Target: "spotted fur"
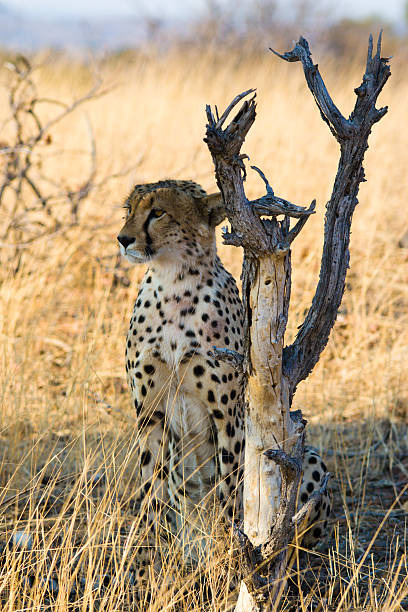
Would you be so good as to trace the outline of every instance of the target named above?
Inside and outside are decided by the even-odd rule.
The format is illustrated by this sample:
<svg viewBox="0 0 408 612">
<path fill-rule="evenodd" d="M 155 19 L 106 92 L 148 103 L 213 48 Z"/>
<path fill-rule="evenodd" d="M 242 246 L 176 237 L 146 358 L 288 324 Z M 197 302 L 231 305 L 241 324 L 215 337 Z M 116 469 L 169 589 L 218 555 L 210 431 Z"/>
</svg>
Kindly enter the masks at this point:
<svg viewBox="0 0 408 612">
<path fill-rule="evenodd" d="M 241 520 L 241 492 L 237 482 L 241 480 L 245 441 L 243 427 L 243 381 L 239 373 L 225 363 L 213 358 L 213 345 L 242 351 L 244 321 L 241 302 L 235 281 L 223 266 L 217 255 L 214 227 L 226 217 L 221 194 L 208 195 L 199 185 L 190 181 L 167 180 L 143 185 L 136 185 L 125 202 L 128 217 L 118 237 L 122 254 L 133 263 L 150 263 L 136 300 L 127 337 L 126 366 L 128 381 L 137 415 L 141 444 L 140 464 L 144 486 L 139 500 L 142 507 L 145 499 L 150 499 L 150 504 L 143 516 L 143 521 L 152 525 L 158 520 L 158 512 L 165 513 L 181 540 L 187 557 L 195 560 L 200 554 L 199 532 L 208 531 L 208 525 L 202 526 L 203 509 L 213 507 L 215 497 L 229 519 Z M 304 461 L 304 476 L 299 494 L 301 503 L 305 502 L 318 485 L 327 469 L 314 449 L 307 449 Z M 313 520 L 323 522 L 310 530 L 305 541 L 310 544 L 320 537 L 327 523 L 330 503 L 326 497 Z"/>
</svg>

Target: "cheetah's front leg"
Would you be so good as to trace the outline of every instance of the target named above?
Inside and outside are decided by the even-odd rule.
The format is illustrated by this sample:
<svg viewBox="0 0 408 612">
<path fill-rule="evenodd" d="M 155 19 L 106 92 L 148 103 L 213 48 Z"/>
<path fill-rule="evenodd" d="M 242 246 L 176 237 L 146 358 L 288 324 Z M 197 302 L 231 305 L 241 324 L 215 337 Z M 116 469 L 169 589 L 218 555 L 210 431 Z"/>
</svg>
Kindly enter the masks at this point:
<svg viewBox="0 0 408 612">
<path fill-rule="evenodd" d="M 215 434 L 214 438 L 217 469 L 215 481 L 217 482 L 217 495 L 226 514 L 229 519 L 238 521 L 242 520 L 242 497 L 239 482 L 241 478 L 244 461 L 244 440 L 243 423 L 244 391 L 242 383 L 237 372 L 224 363 L 199 356 L 194 356 L 187 365 L 187 370 L 184 376 L 183 387 L 200 399 L 213 423 Z"/>
<path fill-rule="evenodd" d="M 139 572 L 141 578 L 145 572 L 145 566 L 154 560 L 154 565 L 157 571 L 160 567 L 159 525 L 165 522 L 169 507 L 168 483 L 169 463 L 169 453 L 168 432 L 166 422 L 167 371 L 164 371 L 163 365 L 150 354 L 141 354 L 140 358 L 135 362 L 130 361 L 128 368 L 128 380 L 137 416 L 137 426 L 139 453 L 139 466 L 141 478 L 141 485 L 136 497 L 136 505 L 139 515 L 140 548 L 138 556 Z"/>
</svg>

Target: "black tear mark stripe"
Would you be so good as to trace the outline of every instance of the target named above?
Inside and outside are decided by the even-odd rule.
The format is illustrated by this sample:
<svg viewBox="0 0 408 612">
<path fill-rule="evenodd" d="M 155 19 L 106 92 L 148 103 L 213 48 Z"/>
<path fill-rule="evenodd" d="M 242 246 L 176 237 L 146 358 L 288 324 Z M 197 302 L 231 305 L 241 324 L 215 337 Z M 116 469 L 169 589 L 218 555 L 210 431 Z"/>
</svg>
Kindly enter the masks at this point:
<svg viewBox="0 0 408 612">
<path fill-rule="evenodd" d="M 143 225 L 143 230 L 145 234 L 146 244 L 145 250 L 145 254 L 148 258 L 149 257 L 153 256 L 154 252 L 151 246 L 153 241 L 148 231 L 148 227 L 153 217 L 154 219 L 154 210 L 151 210 L 146 220 Z"/>
</svg>

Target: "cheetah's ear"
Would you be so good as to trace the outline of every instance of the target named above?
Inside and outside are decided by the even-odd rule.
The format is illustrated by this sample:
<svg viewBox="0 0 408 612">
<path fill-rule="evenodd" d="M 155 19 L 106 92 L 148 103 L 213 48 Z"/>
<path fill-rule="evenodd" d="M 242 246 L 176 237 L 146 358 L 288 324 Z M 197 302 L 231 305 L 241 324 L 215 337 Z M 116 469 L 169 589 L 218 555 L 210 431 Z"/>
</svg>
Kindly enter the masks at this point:
<svg viewBox="0 0 408 612">
<path fill-rule="evenodd" d="M 222 195 L 219 191 L 218 193 L 211 194 L 206 196 L 202 199 L 204 209 L 207 209 L 208 213 L 208 222 L 210 227 L 215 227 L 219 224 L 225 219 L 226 215 L 225 207 Z"/>
</svg>

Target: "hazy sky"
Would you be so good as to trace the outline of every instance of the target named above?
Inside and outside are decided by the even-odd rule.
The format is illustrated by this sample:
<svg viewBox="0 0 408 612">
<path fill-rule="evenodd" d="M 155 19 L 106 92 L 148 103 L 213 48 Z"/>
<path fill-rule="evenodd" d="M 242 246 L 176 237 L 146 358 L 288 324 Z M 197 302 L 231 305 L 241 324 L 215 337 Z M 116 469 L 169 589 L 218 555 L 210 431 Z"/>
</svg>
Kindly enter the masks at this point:
<svg viewBox="0 0 408 612">
<path fill-rule="evenodd" d="M 141 11 L 145 14 L 156 17 L 177 17 L 195 14 L 205 10 L 206 0 L 90 0 L 0 0 L 3 5 L 16 10 L 33 15 L 52 18 L 56 16 L 83 17 L 93 17 L 134 15 Z M 405 0 L 333 0 L 324 4 L 335 7 L 336 15 L 359 17 L 373 14 L 382 15 L 389 20 L 397 22 L 403 20 Z M 278 0 L 279 5 L 283 8 L 291 5 L 291 0 Z M 248 4 L 251 0 L 235 0 Z"/>
</svg>

